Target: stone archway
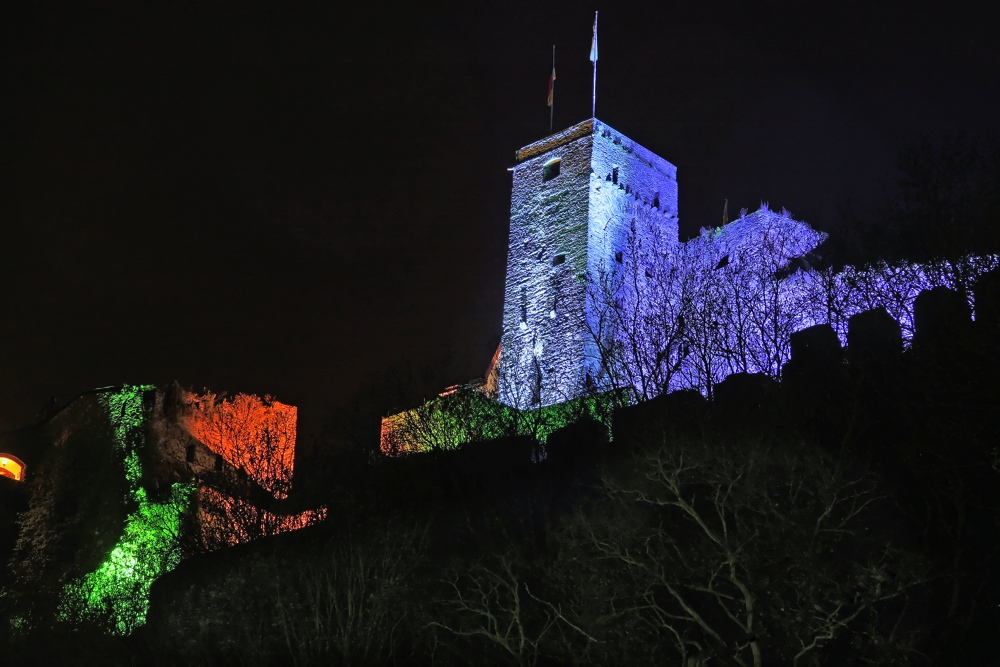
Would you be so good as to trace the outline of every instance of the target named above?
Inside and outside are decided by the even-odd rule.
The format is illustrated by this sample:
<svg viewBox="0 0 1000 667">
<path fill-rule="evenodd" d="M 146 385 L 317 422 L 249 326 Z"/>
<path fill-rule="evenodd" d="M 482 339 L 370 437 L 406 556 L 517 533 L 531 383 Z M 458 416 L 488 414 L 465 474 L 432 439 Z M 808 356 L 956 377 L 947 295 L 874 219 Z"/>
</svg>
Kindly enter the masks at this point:
<svg viewBox="0 0 1000 667">
<path fill-rule="evenodd" d="M 23 481 L 26 470 L 26 465 L 19 458 L 7 453 L 0 452 L 0 476 L 11 478 L 18 481 Z"/>
</svg>

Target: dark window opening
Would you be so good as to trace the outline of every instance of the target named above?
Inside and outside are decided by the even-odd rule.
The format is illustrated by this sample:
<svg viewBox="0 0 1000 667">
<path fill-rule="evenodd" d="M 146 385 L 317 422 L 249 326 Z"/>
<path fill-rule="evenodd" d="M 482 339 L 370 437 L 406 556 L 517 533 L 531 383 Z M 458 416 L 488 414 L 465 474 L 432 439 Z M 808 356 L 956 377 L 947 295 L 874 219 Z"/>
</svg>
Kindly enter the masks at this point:
<svg viewBox="0 0 1000 667">
<path fill-rule="evenodd" d="M 618 184 L 618 174 L 619 170 L 618 167 L 614 167 L 612 171 L 612 181 L 614 184 Z"/>
<path fill-rule="evenodd" d="M 186 463 L 194 463 L 196 455 L 196 446 L 193 444 L 187 446 L 186 451 Z"/>
<path fill-rule="evenodd" d="M 621 251 L 617 251 L 615 254 L 615 261 L 620 264 L 622 263 L 623 259 L 623 255 Z"/>
<path fill-rule="evenodd" d="M 553 266 L 559 265 L 565 262 L 566 258 L 564 253 L 556 254 L 553 260 Z"/>
<path fill-rule="evenodd" d="M 533 359 L 534 380 L 532 390 L 532 397 L 531 399 L 532 405 L 537 406 L 541 404 L 542 376 L 542 371 L 537 357 L 536 355 Z"/>
<path fill-rule="evenodd" d="M 558 157 L 547 162 L 543 165 L 542 180 L 547 181 L 552 180 L 560 174 L 560 169 L 561 161 Z"/>
<path fill-rule="evenodd" d="M 221 472 L 224 464 L 224 460 L 222 456 L 216 453 L 214 464 L 214 470 L 217 472 Z"/>
<path fill-rule="evenodd" d="M 655 208 L 660 208 L 659 192 L 654 195 L 652 206 Z"/>
<path fill-rule="evenodd" d="M 527 301 L 526 288 L 522 288 L 521 293 L 521 321 L 522 323 L 526 322 L 527 316 Z"/>
</svg>

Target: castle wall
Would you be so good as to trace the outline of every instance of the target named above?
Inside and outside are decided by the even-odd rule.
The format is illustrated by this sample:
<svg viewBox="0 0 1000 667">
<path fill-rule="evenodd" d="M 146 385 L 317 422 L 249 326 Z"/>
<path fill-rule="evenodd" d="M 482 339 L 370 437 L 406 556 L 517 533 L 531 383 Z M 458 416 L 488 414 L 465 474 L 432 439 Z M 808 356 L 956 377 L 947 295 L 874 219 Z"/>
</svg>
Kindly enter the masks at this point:
<svg viewBox="0 0 1000 667">
<path fill-rule="evenodd" d="M 509 245 L 505 294 L 499 400 L 514 407 L 525 408 L 562 402 L 578 395 L 584 379 L 584 343 L 587 333 L 584 318 L 588 245 L 588 213 L 592 147 L 591 120 L 542 141 L 540 150 L 532 151 L 534 145 L 518 152 L 524 159 L 514 167 Z M 559 159 L 559 174 L 546 179 L 545 164 Z"/>
<path fill-rule="evenodd" d="M 521 149 L 513 173 L 511 218 L 505 296 L 499 397 L 505 403 L 522 409 L 559 403 L 575 398 L 600 384 L 601 363 L 594 337 L 596 312 L 601 307 L 587 278 L 615 269 L 624 254 L 636 247 L 635 236 L 646 240 L 638 246 L 660 248 L 677 243 L 677 168 L 593 118 Z M 663 261 L 663 254 L 650 254 L 650 261 Z M 558 175 L 553 174 L 552 165 L 558 160 Z"/>
<path fill-rule="evenodd" d="M 637 296 L 648 292 L 644 283 L 646 277 L 661 274 L 663 264 L 672 261 L 678 242 L 678 190 L 675 166 L 602 123 L 595 121 L 589 203 L 588 274 L 590 278 L 586 310 L 587 331 L 605 338 L 605 347 L 626 333 L 608 327 L 608 320 L 602 317 L 602 312 L 619 304 L 638 302 Z M 602 390 L 616 388 L 614 379 L 606 378 L 595 336 L 591 334 L 585 342 L 585 374 Z M 636 266 L 640 270 L 627 272 L 625 266 Z"/>
</svg>

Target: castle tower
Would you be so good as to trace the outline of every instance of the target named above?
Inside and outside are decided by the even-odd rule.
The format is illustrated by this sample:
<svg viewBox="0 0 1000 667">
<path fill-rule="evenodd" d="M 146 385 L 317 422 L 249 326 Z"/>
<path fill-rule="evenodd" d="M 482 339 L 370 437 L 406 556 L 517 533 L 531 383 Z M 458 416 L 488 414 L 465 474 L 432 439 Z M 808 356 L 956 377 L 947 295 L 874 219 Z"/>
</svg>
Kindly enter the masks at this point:
<svg viewBox="0 0 1000 667">
<path fill-rule="evenodd" d="M 595 389 L 608 389 L 594 336 L 594 315 L 600 305 L 592 281 L 603 272 L 614 269 L 643 235 L 653 234 L 677 244 L 677 194 L 676 167 L 597 120 L 592 118 L 518 150 L 513 175 L 510 233 L 505 290 L 499 396 L 504 403 L 522 409 L 565 402 Z"/>
</svg>

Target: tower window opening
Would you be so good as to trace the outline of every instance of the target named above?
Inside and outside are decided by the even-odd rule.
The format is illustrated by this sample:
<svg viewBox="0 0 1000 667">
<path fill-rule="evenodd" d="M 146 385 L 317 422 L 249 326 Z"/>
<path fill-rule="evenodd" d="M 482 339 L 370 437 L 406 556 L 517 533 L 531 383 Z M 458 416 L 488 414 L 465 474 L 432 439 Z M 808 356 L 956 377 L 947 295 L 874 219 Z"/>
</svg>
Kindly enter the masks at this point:
<svg viewBox="0 0 1000 667">
<path fill-rule="evenodd" d="M 617 167 L 613 167 L 612 174 L 612 183 L 617 185 L 618 183 L 618 178 L 619 168 Z"/>
<path fill-rule="evenodd" d="M 186 463 L 194 463 L 196 458 L 196 446 L 193 444 L 187 446 L 186 451 Z"/>
<path fill-rule="evenodd" d="M 553 266 L 559 265 L 565 262 L 566 258 L 565 253 L 562 253 L 555 255 L 552 262 Z"/>
<path fill-rule="evenodd" d="M 617 251 L 615 254 L 615 261 L 620 264 L 623 262 L 623 256 L 622 251 Z"/>
<path fill-rule="evenodd" d="M 658 209 L 660 206 L 659 194 L 658 192 L 654 194 L 654 197 L 652 203 L 653 207 Z"/>
<path fill-rule="evenodd" d="M 560 173 L 561 158 L 555 158 L 550 160 L 543 165 L 542 178 L 543 182 L 551 180 L 558 176 Z"/>
<path fill-rule="evenodd" d="M 531 402 L 533 406 L 537 406 L 541 404 L 542 383 L 542 371 L 536 354 L 532 359 L 533 367 L 533 378 L 532 395 Z"/>
</svg>

